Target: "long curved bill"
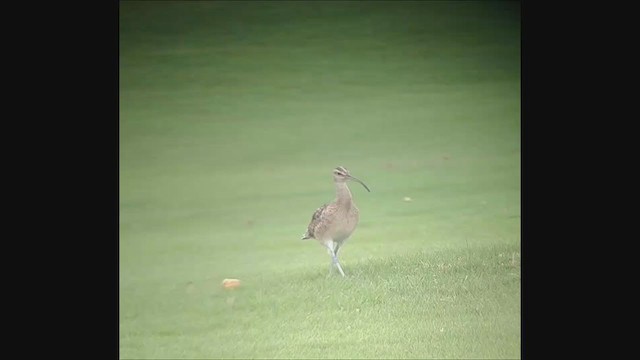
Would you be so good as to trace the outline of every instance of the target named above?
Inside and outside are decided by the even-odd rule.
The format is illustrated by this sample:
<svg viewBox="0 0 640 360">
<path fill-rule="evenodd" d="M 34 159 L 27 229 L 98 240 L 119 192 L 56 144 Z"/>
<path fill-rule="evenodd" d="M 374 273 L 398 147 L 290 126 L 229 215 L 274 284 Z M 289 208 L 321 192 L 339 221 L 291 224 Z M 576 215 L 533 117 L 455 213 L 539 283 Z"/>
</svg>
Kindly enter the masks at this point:
<svg viewBox="0 0 640 360">
<path fill-rule="evenodd" d="M 349 174 L 349 178 L 358 182 L 369 192 L 370 192 L 370 189 L 360 180 L 350 175 Z"/>
</svg>

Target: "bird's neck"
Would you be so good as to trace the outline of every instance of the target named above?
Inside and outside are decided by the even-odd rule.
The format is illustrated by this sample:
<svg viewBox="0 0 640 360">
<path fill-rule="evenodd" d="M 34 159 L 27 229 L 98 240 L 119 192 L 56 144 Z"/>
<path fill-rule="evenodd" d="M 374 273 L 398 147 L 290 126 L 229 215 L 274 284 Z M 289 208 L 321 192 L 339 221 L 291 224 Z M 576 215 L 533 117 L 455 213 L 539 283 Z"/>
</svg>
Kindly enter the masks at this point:
<svg viewBox="0 0 640 360">
<path fill-rule="evenodd" d="M 350 191 L 346 183 L 347 182 L 337 182 L 335 183 L 336 189 L 336 199 L 338 203 L 340 203 L 351 202 L 352 198 L 351 192 Z"/>
</svg>

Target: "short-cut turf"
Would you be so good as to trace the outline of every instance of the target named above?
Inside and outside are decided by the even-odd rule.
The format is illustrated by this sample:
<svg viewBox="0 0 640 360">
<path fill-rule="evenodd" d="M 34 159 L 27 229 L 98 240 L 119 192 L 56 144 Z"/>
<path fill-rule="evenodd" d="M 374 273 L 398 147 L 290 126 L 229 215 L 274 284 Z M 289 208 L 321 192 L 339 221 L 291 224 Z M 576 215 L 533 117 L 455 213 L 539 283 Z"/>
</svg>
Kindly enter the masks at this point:
<svg viewBox="0 0 640 360">
<path fill-rule="evenodd" d="M 313 2 L 121 2 L 120 10 L 120 358 L 520 358 L 520 27 L 518 2 Z M 350 187 L 361 212 L 361 223 L 341 250 L 340 259 L 347 277 L 327 277 L 330 257 L 314 240 L 299 241 L 315 208 L 334 198 L 331 169 L 342 164 L 371 188 L 371 194 L 358 185 Z M 219 283 L 227 277 L 243 281 L 239 289 L 225 291 Z"/>
</svg>

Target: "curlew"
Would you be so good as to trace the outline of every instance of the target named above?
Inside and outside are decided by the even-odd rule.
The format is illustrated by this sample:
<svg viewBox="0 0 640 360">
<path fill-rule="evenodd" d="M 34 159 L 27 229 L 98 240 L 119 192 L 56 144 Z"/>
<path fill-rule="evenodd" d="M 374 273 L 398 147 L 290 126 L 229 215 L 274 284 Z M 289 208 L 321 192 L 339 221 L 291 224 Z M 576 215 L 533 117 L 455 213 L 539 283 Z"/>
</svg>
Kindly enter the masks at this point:
<svg viewBox="0 0 640 360">
<path fill-rule="evenodd" d="M 302 240 L 310 239 L 312 238 L 318 240 L 320 244 L 326 247 L 332 259 L 329 271 L 329 275 L 336 266 L 341 275 L 345 276 L 342 268 L 338 260 L 338 252 L 340 248 L 353 232 L 358 224 L 359 218 L 359 211 L 354 202 L 350 191 L 347 185 L 347 181 L 352 180 L 359 182 L 366 190 L 370 192 L 369 188 L 360 180 L 352 176 L 346 168 L 340 166 L 333 170 L 333 177 L 336 189 L 336 197 L 333 202 L 323 205 L 315 211 L 309 224 L 306 233 L 303 235 Z"/>
</svg>

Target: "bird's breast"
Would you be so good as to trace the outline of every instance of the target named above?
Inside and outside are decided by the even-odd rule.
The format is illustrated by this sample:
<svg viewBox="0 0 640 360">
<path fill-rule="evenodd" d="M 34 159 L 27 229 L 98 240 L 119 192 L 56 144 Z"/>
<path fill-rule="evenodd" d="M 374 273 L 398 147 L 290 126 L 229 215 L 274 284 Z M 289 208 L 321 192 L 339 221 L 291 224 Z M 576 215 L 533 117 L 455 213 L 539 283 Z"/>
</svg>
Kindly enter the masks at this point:
<svg viewBox="0 0 640 360">
<path fill-rule="evenodd" d="M 356 206 L 352 204 L 352 206 L 347 210 L 342 213 L 341 220 L 342 226 L 340 227 L 342 234 L 347 236 L 351 234 L 355 229 L 358 223 L 359 219 L 359 211 Z"/>
</svg>

